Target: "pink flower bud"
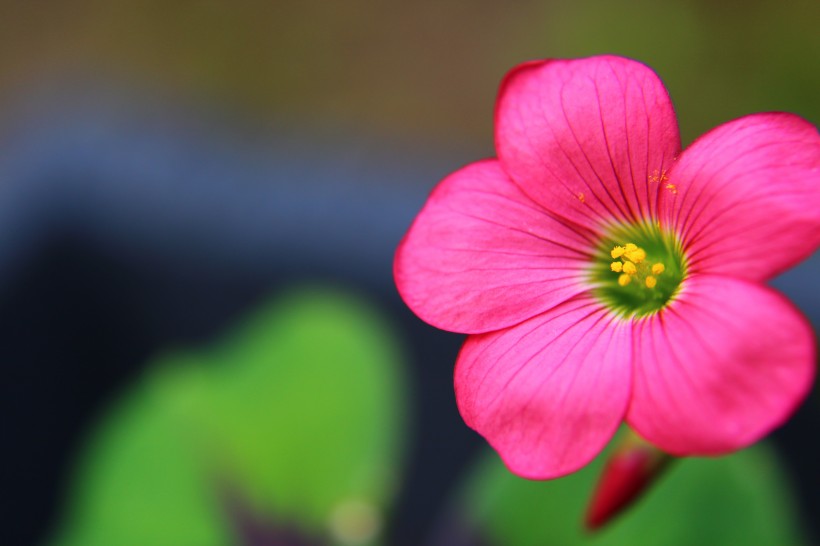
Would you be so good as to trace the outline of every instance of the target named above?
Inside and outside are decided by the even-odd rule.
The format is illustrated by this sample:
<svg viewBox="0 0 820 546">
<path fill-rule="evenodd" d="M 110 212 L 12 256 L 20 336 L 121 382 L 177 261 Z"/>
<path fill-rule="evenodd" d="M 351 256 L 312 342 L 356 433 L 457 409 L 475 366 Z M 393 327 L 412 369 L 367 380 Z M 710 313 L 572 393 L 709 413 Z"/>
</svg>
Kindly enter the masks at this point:
<svg viewBox="0 0 820 546">
<path fill-rule="evenodd" d="M 590 530 L 597 530 L 606 524 L 637 500 L 644 492 L 663 472 L 673 458 L 631 433 L 616 449 L 607 461 L 585 516 L 585 527 Z"/>
</svg>

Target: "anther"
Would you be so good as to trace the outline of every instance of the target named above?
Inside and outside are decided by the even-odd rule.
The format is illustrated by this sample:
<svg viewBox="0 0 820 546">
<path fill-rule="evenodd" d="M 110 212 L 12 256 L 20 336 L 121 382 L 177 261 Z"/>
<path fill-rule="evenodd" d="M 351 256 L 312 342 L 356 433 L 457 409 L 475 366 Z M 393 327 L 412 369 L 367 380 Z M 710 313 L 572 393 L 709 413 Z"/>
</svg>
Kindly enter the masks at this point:
<svg viewBox="0 0 820 546">
<path fill-rule="evenodd" d="M 621 272 L 623 267 L 623 263 L 619 261 L 614 261 L 616 262 L 612 262 L 610 267 L 613 272 Z"/>
<path fill-rule="evenodd" d="M 625 262 L 622 269 L 624 273 L 625 273 L 629 275 L 634 275 L 637 271 L 636 265 L 634 263 L 630 262 Z"/>
<path fill-rule="evenodd" d="M 652 266 L 651 270 L 653 274 L 658 275 L 664 272 L 665 268 L 664 264 L 660 263 L 656 263 Z"/>
<path fill-rule="evenodd" d="M 651 276 L 647 276 L 645 280 L 645 285 L 650 289 L 655 287 L 657 283 L 657 279 L 655 277 Z"/>
<path fill-rule="evenodd" d="M 637 248 L 634 250 L 629 250 L 625 252 L 626 257 L 633 262 L 637 264 L 642 262 L 646 257 L 646 253 L 642 248 Z"/>
<path fill-rule="evenodd" d="M 631 277 L 627 274 L 621 274 L 618 279 L 618 284 L 623 287 L 627 285 L 631 282 Z"/>
<path fill-rule="evenodd" d="M 611 258 L 616 259 L 623 255 L 625 251 L 624 247 L 619 246 L 615 246 L 611 252 Z"/>
</svg>

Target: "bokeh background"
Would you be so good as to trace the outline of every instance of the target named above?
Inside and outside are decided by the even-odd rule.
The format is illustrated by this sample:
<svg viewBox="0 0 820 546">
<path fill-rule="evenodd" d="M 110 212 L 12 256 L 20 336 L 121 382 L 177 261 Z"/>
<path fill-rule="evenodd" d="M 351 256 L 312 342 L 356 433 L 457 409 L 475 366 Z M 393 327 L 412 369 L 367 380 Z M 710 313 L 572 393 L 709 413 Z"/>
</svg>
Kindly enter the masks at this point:
<svg viewBox="0 0 820 546">
<path fill-rule="evenodd" d="M 459 418 L 452 393 L 452 367 L 461 339 L 425 326 L 404 308 L 393 288 L 391 271 L 394 248 L 436 181 L 465 163 L 493 154 L 492 111 L 499 80 L 513 66 L 527 59 L 615 53 L 645 61 L 662 76 L 676 105 L 684 143 L 720 123 L 753 111 L 787 110 L 820 123 L 820 4 L 814 0 L 766 1 L 433 1 L 412 2 L 141 1 L 0 2 L 0 405 L 3 417 L 1 544 L 129 545 L 318 544 L 458 545 L 771 543 L 817 544 L 820 503 L 820 402 L 816 393 L 766 445 L 733 458 L 682 462 L 632 514 L 597 538 L 577 531 L 594 472 L 552 484 L 534 484 L 511 478 Z M 820 326 L 820 261 L 816 256 L 774 283 Z"/>
</svg>

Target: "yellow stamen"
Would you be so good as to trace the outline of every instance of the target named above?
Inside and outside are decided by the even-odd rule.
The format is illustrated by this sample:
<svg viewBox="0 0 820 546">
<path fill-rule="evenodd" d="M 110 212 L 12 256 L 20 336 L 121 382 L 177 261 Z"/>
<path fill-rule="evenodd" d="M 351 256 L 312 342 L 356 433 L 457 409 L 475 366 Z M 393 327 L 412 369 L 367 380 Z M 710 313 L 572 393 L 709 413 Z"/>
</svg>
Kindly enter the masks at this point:
<svg viewBox="0 0 820 546">
<path fill-rule="evenodd" d="M 628 259 L 637 264 L 642 262 L 646 257 L 646 252 L 641 248 L 637 248 L 634 250 L 626 250 L 625 255 Z"/>
<path fill-rule="evenodd" d="M 625 287 L 631 283 L 634 277 L 635 282 L 639 283 L 650 289 L 656 288 L 658 281 L 657 276 L 665 271 L 665 267 L 663 263 L 657 262 L 650 266 L 642 263 L 647 260 L 647 254 L 645 250 L 634 243 L 627 243 L 622 246 L 616 246 L 611 250 L 610 254 L 616 261 L 611 262 L 610 267 L 611 271 L 619 274 L 618 283 L 621 287 Z M 617 261 L 618 257 L 622 260 Z"/>
</svg>

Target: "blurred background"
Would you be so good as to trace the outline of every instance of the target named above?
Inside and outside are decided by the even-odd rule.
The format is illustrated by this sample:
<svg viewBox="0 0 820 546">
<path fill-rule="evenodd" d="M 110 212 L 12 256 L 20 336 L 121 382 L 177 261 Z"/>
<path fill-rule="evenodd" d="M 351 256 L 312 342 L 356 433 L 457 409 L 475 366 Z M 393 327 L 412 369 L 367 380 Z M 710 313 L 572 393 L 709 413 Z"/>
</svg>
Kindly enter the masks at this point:
<svg viewBox="0 0 820 546">
<path fill-rule="evenodd" d="M 579 524 L 596 468 L 566 480 L 539 485 L 511 478 L 458 416 L 452 390 L 452 367 L 462 338 L 427 327 L 406 310 L 392 287 L 392 252 L 435 183 L 461 165 L 493 154 L 492 114 L 497 87 L 506 70 L 527 59 L 614 53 L 640 59 L 660 73 L 675 103 L 684 143 L 722 122 L 755 111 L 786 110 L 820 123 L 820 3 L 810 0 L 788 2 L 675 0 L 614 3 L 603 0 L 382 2 L 144 1 L 0 2 L 0 348 L 3 448 L 0 544 L 189 546 L 350 544 L 522 546 L 532 544 L 817 544 L 820 501 L 820 402 L 816 393 L 766 445 L 722 460 L 683 461 L 633 512 L 596 538 L 580 533 Z M 820 260 L 817 255 L 773 283 L 820 326 Z"/>
</svg>

